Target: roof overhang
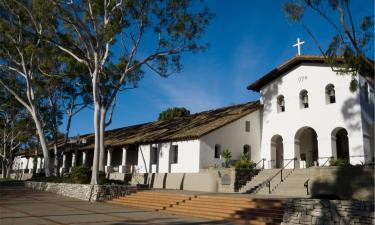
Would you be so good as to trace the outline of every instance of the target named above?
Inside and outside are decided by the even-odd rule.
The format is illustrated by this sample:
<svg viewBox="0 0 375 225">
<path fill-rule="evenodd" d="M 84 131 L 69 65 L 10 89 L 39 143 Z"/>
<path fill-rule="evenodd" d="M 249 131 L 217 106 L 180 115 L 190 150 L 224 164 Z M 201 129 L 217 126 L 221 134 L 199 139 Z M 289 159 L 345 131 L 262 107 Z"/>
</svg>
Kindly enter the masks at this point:
<svg viewBox="0 0 375 225">
<path fill-rule="evenodd" d="M 252 90 L 258 92 L 266 85 L 280 76 L 291 70 L 297 66 L 303 63 L 328 64 L 327 59 L 322 56 L 306 55 L 299 55 L 301 56 L 296 56 L 288 60 L 274 69 L 269 72 L 253 83 L 247 86 L 247 90 Z"/>
</svg>

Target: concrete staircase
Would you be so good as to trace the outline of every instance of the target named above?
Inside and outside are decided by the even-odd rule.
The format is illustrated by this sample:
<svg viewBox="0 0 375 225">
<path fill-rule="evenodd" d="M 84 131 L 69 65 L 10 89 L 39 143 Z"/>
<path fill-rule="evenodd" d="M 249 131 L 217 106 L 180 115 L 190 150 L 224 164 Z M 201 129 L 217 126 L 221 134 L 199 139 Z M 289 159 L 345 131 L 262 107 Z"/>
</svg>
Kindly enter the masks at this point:
<svg viewBox="0 0 375 225">
<path fill-rule="evenodd" d="M 283 169 L 283 181 L 281 181 L 281 177 L 280 173 L 275 177 L 271 181 L 271 194 L 269 193 L 269 189 L 266 184 L 265 181 L 277 173 L 281 169 L 269 169 L 267 170 L 263 170 L 243 187 L 240 189 L 240 193 L 245 193 L 263 195 L 279 196 L 288 197 L 309 197 L 304 186 L 305 181 L 309 178 L 309 169 Z"/>
<path fill-rule="evenodd" d="M 177 207 L 166 208 L 166 211 L 173 214 L 177 214 L 189 216 L 200 217 L 215 220 L 223 220 L 234 221 L 240 224 L 258 224 L 269 225 L 280 224 L 282 221 L 286 200 L 255 199 L 236 197 L 204 196 L 198 195 L 197 197 L 185 202 Z"/>
<path fill-rule="evenodd" d="M 239 190 L 239 193 L 244 193 L 257 194 L 258 192 L 263 193 L 267 189 L 264 182 L 269 178 L 275 174 L 280 170 L 278 169 L 266 169 L 261 171 L 255 176 L 245 185 Z"/>
<path fill-rule="evenodd" d="M 172 214 L 204 218 L 212 220 L 218 220 L 231 221 L 238 224 L 267 225 L 281 224 L 286 203 L 286 199 L 254 199 L 241 197 L 231 196 L 195 194 L 185 194 L 149 191 L 143 191 L 106 202 L 128 206 L 151 209 Z"/>
<path fill-rule="evenodd" d="M 110 203 L 129 206 L 134 207 L 147 208 L 157 210 L 165 210 L 165 208 L 180 204 L 186 201 L 196 197 L 197 196 L 191 195 L 179 194 L 149 191 L 141 191 L 117 199 L 113 199 L 106 202 Z"/>
<path fill-rule="evenodd" d="M 274 195 L 280 196 L 301 197 L 309 197 L 307 194 L 306 188 L 304 186 L 305 181 L 310 178 L 309 175 L 309 170 L 305 169 L 295 169 L 290 175 L 290 176 L 285 179 L 285 181 L 280 183 L 277 187 L 272 193 Z"/>
</svg>

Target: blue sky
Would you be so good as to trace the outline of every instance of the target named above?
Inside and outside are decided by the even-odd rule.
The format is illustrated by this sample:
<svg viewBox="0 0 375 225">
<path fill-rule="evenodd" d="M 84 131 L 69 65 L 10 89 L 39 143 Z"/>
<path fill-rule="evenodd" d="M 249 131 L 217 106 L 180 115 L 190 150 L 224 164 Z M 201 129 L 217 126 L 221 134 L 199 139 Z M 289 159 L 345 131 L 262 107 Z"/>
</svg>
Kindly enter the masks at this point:
<svg viewBox="0 0 375 225">
<path fill-rule="evenodd" d="M 193 113 L 220 107 L 251 101 L 258 100 L 258 94 L 247 90 L 246 86 L 286 60 L 294 56 L 298 50 L 292 47 L 298 37 L 305 42 L 302 48 L 302 54 L 319 54 L 318 50 L 309 36 L 299 24 L 290 24 L 286 19 L 282 10 L 283 1 L 277 0 L 252 1 L 248 0 L 210 0 L 204 2 L 216 15 L 203 38 L 210 43 L 210 49 L 196 54 L 185 54 L 182 60 L 183 68 L 180 73 L 172 75 L 168 78 L 162 78 L 151 72 L 146 72 L 137 89 L 119 93 L 117 104 L 112 123 L 108 129 L 153 121 L 157 119 L 159 112 L 169 107 L 185 107 Z M 332 29 L 318 17 L 307 14 L 305 20 L 324 47 L 328 44 L 333 34 Z M 70 135 L 84 134 L 93 131 L 92 109 L 86 109 L 77 115 L 73 120 Z M 373 14 L 374 2 L 370 0 L 353 1 L 353 14 L 360 15 L 366 15 Z M 65 122 L 61 128 L 65 129 Z"/>
</svg>

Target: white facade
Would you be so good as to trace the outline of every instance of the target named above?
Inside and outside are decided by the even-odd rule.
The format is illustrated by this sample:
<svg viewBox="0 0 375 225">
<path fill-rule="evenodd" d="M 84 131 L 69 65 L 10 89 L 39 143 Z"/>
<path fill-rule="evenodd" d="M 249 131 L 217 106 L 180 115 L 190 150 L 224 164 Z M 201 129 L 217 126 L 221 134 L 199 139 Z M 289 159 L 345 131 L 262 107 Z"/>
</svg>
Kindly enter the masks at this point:
<svg viewBox="0 0 375 225">
<path fill-rule="evenodd" d="M 370 141 L 364 141 L 366 136 L 363 125 L 362 117 L 366 117 L 368 124 L 373 124 L 373 117 L 364 116 L 361 104 L 359 91 L 352 93 L 349 89 L 351 76 L 341 76 L 332 71 L 330 67 L 314 64 L 303 64 L 298 66 L 264 86 L 260 91 L 261 101 L 264 105 L 262 127 L 262 138 L 261 157 L 267 159 L 267 168 L 282 167 L 288 159 L 297 158 L 296 167 L 310 166 L 314 164 L 322 165 L 327 161 L 328 157 L 337 156 L 336 147 L 336 135 L 338 131 L 345 129 L 348 139 L 350 162 L 355 165 L 371 158 Z M 326 92 L 326 87 L 330 84 L 334 86 L 335 102 L 330 104 Z M 307 91 L 308 108 L 304 109 L 300 95 L 303 90 Z M 278 98 L 281 94 L 284 98 L 285 111 L 278 109 Z M 373 109 L 373 102 L 368 107 Z M 288 167 L 294 167 L 291 163 Z"/>
<path fill-rule="evenodd" d="M 200 142 L 200 168 L 205 169 L 211 166 L 221 165 L 223 161 L 222 155 L 220 158 L 215 158 L 215 145 L 219 146 L 221 152 L 227 149 L 231 151 L 232 155 L 232 160 L 236 160 L 240 158 L 243 152 L 245 145 L 248 145 L 250 149 L 250 159 L 255 162 L 257 162 L 261 159 L 260 152 L 261 128 L 261 117 L 260 119 L 261 111 L 257 110 L 241 118 L 201 137 Z M 246 131 L 246 121 L 250 121 L 250 131 Z"/>
<path fill-rule="evenodd" d="M 199 140 L 186 140 L 188 141 L 183 141 L 163 143 L 144 145 L 140 145 L 138 151 L 138 163 L 137 167 L 140 173 L 170 173 L 193 172 L 199 172 Z M 177 162 L 173 161 L 172 156 L 172 151 L 173 147 L 178 145 Z M 153 150 L 155 154 L 156 160 L 151 162 L 151 156 Z"/>
<path fill-rule="evenodd" d="M 222 166 L 223 160 L 221 154 L 224 149 L 230 150 L 232 154 L 232 160 L 236 160 L 240 158 L 246 144 L 250 147 L 250 156 L 253 161 L 260 160 L 260 110 L 256 111 L 213 131 L 203 136 L 199 139 L 155 144 L 143 145 L 139 146 L 138 153 L 138 169 L 140 173 L 195 173 L 207 168 L 212 167 Z M 178 156 L 177 163 L 173 163 L 171 157 L 173 146 L 178 146 Z M 220 147 L 219 157 L 215 159 L 215 145 Z M 246 131 L 246 121 L 250 122 L 250 131 Z M 152 151 L 156 152 L 157 159 L 153 159 L 152 155 Z"/>
</svg>

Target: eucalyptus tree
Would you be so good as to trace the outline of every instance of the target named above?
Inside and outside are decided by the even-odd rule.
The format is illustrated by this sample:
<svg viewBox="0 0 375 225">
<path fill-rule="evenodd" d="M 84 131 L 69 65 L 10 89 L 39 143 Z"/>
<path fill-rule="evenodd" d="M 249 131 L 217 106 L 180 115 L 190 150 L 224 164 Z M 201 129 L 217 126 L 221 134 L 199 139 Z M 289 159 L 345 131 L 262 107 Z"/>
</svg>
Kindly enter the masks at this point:
<svg viewBox="0 0 375 225">
<path fill-rule="evenodd" d="M 2 71 L 0 78 L 0 84 L 8 93 L 12 94 L 17 101 L 27 109 L 33 119 L 38 135 L 44 158 L 45 172 L 45 176 L 50 176 L 51 163 L 44 129 L 42 123 L 40 105 L 43 91 L 39 85 L 43 79 L 43 75 L 40 69 L 42 64 L 46 66 L 44 60 L 49 60 L 49 46 L 42 40 L 42 36 L 46 37 L 51 34 L 51 29 L 57 26 L 52 15 L 44 13 L 52 8 L 51 1 L 33 0 L 25 0 L 21 1 L 11 0 L 0 0 L 0 67 Z M 17 88 L 10 85 L 8 81 L 13 79 L 18 81 L 21 85 Z"/>
<path fill-rule="evenodd" d="M 94 123 L 95 141 L 93 167 L 91 183 L 96 185 L 100 160 L 100 170 L 104 167 L 104 133 L 108 111 L 113 113 L 117 95 L 121 90 L 135 87 L 137 82 L 141 79 L 145 68 L 161 76 L 166 77 L 174 72 L 178 72 L 181 68 L 181 55 L 186 52 L 196 52 L 206 48 L 208 44 L 200 42 L 202 35 L 212 16 L 208 8 L 201 5 L 201 1 L 197 1 L 181 0 L 101 0 L 59 1 L 55 0 L 53 8 L 48 11 L 55 15 L 60 25 L 56 30 L 56 36 L 53 40 L 46 38 L 49 42 L 87 68 L 88 76 L 91 80 L 92 95 L 94 110 Z"/>
<path fill-rule="evenodd" d="M 43 83 L 40 84 L 44 90 L 45 108 L 43 111 L 45 115 L 43 117 L 47 129 L 50 136 L 51 144 L 54 150 L 54 172 L 57 176 L 59 165 L 59 158 L 61 158 L 63 151 L 58 152 L 58 143 L 62 143 L 63 149 L 67 144 L 71 125 L 73 117 L 83 109 L 90 105 L 91 103 L 90 87 L 89 82 L 82 73 L 87 73 L 83 68 L 70 58 L 60 56 L 58 53 L 51 50 L 49 60 L 45 60 L 45 64 L 41 66 L 40 71 L 42 71 L 44 76 Z M 66 126 L 63 133 L 59 129 L 62 125 L 62 121 L 65 116 L 66 122 Z M 45 66 L 47 70 L 43 70 Z"/>
<path fill-rule="evenodd" d="M 2 166 L 2 178 L 9 178 L 12 165 L 15 153 L 19 152 L 23 149 L 25 149 L 32 140 L 35 133 L 35 127 L 28 122 L 30 119 L 30 115 L 23 106 L 16 101 L 12 95 L 11 95 L 0 86 L 0 158 Z"/>
<path fill-rule="evenodd" d="M 355 75 L 359 72 L 368 78 L 373 79 L 375 65 L 373 56 L 374 48 L 374 26 L 373 14 L 365 15 L 361 18 L 359 22 L 355 16 L 360 16 L 353 14 L 351 4 L 349 0 L 329 0 L 325 1 L 315 0 L 286 0 L 283 7 L 286 17 L 293 22 L 299 22 L 311 37 L 319 49 L 322 55 L 326 57 L 334 70 L 341 74 L 350 74 Z M 303 17 L 306 12 L 311 12 L 322 19 L 327 23 L 323 26 L 331 27 L 335 33 L 327 49 L 323 49 L 320 42 Z M 353 92 L 357 89 L 358 81 L 353 77 L 350 88 Z M 361 4 L 367 4 L 373 7 L 373 2 L 369 0 L 361 2 Z M 341 63 L 344 59 L 344 64 Z"/>
</svg>

